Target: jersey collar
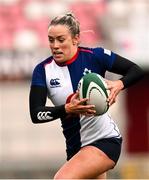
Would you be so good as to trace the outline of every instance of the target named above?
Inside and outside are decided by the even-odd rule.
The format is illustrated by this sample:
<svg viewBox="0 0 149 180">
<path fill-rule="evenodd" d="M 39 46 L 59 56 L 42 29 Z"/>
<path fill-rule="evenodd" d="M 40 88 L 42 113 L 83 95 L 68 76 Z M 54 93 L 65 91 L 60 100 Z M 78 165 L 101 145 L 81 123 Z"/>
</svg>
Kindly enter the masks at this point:
<svg viewBox="0 0 149 180">
<path fill-rule="evenodd" d="M 77 59 L 79 53 L 79 49 L 78 47 L 76 54 L 69 60 L 63 63 L 59 63 L 55 61 L 56 64 L 60 66 L 66 66 L 72 63 Z"/>
</svg>

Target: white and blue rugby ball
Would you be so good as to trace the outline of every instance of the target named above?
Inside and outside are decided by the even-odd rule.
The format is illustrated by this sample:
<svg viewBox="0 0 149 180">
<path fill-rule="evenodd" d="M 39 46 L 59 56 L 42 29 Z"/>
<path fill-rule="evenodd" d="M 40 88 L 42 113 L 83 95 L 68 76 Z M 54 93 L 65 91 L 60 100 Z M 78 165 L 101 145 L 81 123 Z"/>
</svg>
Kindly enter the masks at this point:
<svg viewBox="0 0 149 180">
<path fill-rule="evenodd" d="M 109 108 L 109 106 L 107 100 L 109 94 L 109 90 L 107 90 L 107 84 L 105 82 L 103 77 L 96 73 L 87 73 L 87 74 L 83 76 L 80 80 L 78 84 L 79 98 L 88 98 L 87 104 L 90 104 L 95 105 L 96 115 L 101 115 L 105 113 L 106 113 Z"/>
</svg>

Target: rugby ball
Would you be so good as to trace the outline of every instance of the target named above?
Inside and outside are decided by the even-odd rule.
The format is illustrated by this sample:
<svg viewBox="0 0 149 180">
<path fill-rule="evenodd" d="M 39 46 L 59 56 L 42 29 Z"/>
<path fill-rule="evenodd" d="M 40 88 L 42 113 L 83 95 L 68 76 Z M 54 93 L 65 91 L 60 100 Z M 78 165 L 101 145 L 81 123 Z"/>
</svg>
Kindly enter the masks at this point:
<svg viewBox="0 0 149 180">
<path fill-rule="evenodd" d="M 90 104 L 95 105 L 96 115 L 101 115 L 105 113 L 106 113 L 109 108 L 109 106 L 107 100 L 109 94 L 109 90 L 107 90 L 107 84 L 105 82 L 103 77 L 96 73 L 87 73 L 87 74 L 83 76 L 80 80 L 78 84 L 79 97 L 80 99 L 84 98 L 88 98 L 87 104 Z"/>
</svg>

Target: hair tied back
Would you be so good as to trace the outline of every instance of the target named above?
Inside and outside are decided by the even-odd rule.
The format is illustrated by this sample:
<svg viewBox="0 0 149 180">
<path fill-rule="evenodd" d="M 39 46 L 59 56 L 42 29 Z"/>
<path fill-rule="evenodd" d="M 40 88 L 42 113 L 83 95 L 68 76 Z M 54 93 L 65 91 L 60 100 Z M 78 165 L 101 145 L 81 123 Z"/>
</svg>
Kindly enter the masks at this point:
<svg viewBox="0 0 149 180">
<path fill-rule="evenodd" d="M 74 18 L 74 15 L 70 12 L 65 14 L 67 15 L 65 16 L 68 16 Z"/>
</svg>

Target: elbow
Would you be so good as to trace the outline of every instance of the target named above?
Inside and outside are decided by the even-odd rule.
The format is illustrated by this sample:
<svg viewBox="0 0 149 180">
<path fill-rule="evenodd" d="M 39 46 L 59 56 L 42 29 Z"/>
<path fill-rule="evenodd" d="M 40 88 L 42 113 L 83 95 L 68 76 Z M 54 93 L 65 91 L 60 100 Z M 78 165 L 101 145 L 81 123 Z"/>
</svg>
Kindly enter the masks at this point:
<svg viewBox="0 0 149 180">
<path fill-rule="evenodd" d="M 37 114 L 39 112 L 35 109 L 30 108 L 30 118 L 32 123 L 35 124 L 41 123 L 41 121 L 37 118 Z"/>
<path fill-rule="evenodd" d="M 41 122 L 37 117 L 37 113 L 33 111 L 30 111 L 30 118 L 32 123 L 34 124 L 41 123 Z"/>
<path fill-rule="evenodd" d="M 33 124 L 45 123 L 51 121 L 51 119 L 47 119 L 44 117 L 39 117 L 38 119 L 38 115 L 35 113 L 30 113 L 31 120 Z M 52 119 L 53 121 L 53 118 Z"/>
<path fill-rule="evenodd" d="M 141 75 L 140 74 L 141 80 L 145 75 L 145 73 L 143 69 L 139 70 L 141 71 L 140 73 Z"/>
<path fill-rule="evenodd" d="M 31 119 L 33 124 L 37 124 L 40 123 L 40 122 L 34 119 Z"/>
<path fill-rule="evenodd" d="M 31 122 L 34 124 L 40 123 L 38 119 L 33 115 L 30 115 L 31 119 Z"/>
<path fill-rule="evenodd" d="M 145 74 L 144 70 L 140 67 L 138 65 L 136 68 L 136 74 L 138 74 L 138 80 L 140 80 L 144 78 Z"/>
</svg>

